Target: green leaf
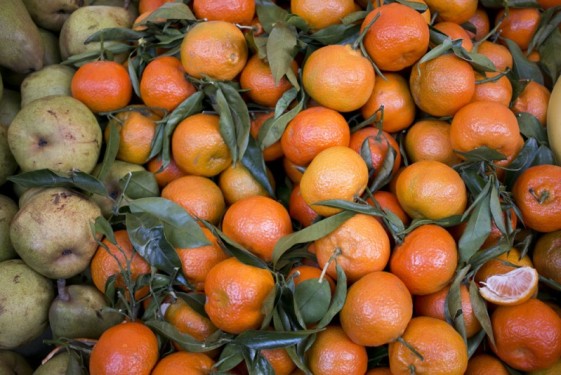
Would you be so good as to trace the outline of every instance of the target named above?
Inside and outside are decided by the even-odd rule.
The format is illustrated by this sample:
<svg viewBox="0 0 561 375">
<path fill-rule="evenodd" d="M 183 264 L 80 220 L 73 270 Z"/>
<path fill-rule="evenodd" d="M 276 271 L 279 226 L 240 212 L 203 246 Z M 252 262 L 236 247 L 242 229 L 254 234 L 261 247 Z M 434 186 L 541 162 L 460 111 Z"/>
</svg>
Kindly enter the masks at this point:
<svg viewBox="0 0 561 375">
<path fill-rule="evenodd" d="M 215 365 L 216 369 L 221 372 L 227 372 L 233 369 L 245 359 L 238 345 L 231 343 L 227 343 L 223 348 L 220 354 L 220 356 Z"/>
<path fill-rule="evenodd" d="M 244 358 L 246 362 L 246 366 L 250 375 L 275 375 L 275 372 L 272 366 L 267 360 L 259 351 L 243 349 L 242 352 L 244 354 Z"/>
<path fill-rule="evenodd" d="M 487 335 L 492 344 L 495 345 L 493 331 L 491 322 L 485 301 L 480 295 L 478 288 L 475 281 L 471 280 L 469 286 L 470 302 L 471 302 L 474 314 L 481 325 L 484 331 Z"/>
<path fill-rule="evenodd" d="M 152 198 L 144 198 L 135 200 L 129 203 L 129 207 L 132 213 L 140 214 L 147 213 L 157 218 L 164 223 L 164 230 L 165 236 L 175 248 L 195 248 L 210 245 L 209 241 L 204 234 L 197 222 L 185 209 L 174 202 L 160 197 L 154 197 Z"/>
<path fill-rule="evenodd" d="M 233 256 L 243 263 L 259 268 L 268 269 L 268 266 L 266 262 L 252 253 L 236 242 L 225 235 L 222 231 L 215 227 L 209 224 L 205 225 L 218 237 L 224 241 L 227 245 L 227 251 Z"/>
<path fill-rule="evenodd" d="M 128 173 L 119 180 L 119 186 L 125 195 L 132 199 L 136 199 L 152 197 L 156 197 L 160 195 L 159 187 L 154 174 L 148 171 L 134 171 Z"/>
<path fill-rule="evenodd" d="M 325 200 L 314 203 L 314 205 L 319 205 L 336 208 L 353 212 L 365 214 L 373 216 L 380 217 L 384 216 L 383 211 L 365 203 L 359 203 L 346 201 L 346 200 L 335 199 L 333 200 Z"/>
<path fill-rule="evenodd" d="M 38 170 L 26 172 L 8 177 L 8 180 L 26 188 L 37 187 L 56 187 L 77 188 L 85 191 L 86 192 L 101 195 L 107 195 L 106 189 L 103 183 L 94 177 L 86 173 L 78 171 L 72 171 L 67 175 L 47 169 L 42 169 Z"/>
<path fill-rule="evenodd" d="M 326 313 L 329 307 L 331 300 L 331 292 L 329 284 L 325 278 L 323 278 L 320 283 L 319 279 L 308 279 L 295 286 L 294 296 L 297 308 L 300 312 L 305 323 L 310 324 L 318 322 Z"/>
<path fill-rule="evenodd" d="M 256 13 L 259 20 L 265 31 L 270 34 L 272 31 L 274 26 L 277 22 L 281 22 L 286 20 L 289 16 L 289 12 L 278 6 L 272 2 L 267 0 L 262 0 L 257 3 L 256 1 Z"/>
<path fill-rule="evenodd" d="M 469 264 L 458 271 L 451 285 L 448 293 L 446 299 L 447 310 L 455 328 L 460 334 L 467 344 L 467 339 L 465 323 L 462 307 L 461 292 L 460 287 L 470 268 Z"/>
<path fill-rule="evenodd" d="M 297 33 L 295 27 L 282 22 L 277 22 L 271 31 L 266 44 L 267 58 L 270 67 L 276 84 L 278 85 L 282 77 L 290 70 L 292 70 L 292 63 L 297 50 Z"/>
<path fill-rule="evenodd" d="M 302 95 L 302 98 L 296 106 L 287 112 L 279 116 L 276 115 L 280 112 L 279 103 L 277 105 L 278 111 L 276 108 L 274 118 L 266 120 L 259 132 L 258 138 L 258 142 L 261 146 L 262 149 L 268 147 L 278 141 L 281 137 L 288 123 L 300 112 L 304 106 L 305 100 L 305 95 Z M 293 94 L 286 94 L 288 96 Z"/>
<path fill-rule="evenodd" d="M 139 39 L 147 36 L 147 33 L 139 31 L 132 30 L 131 28 L 121 28 L 105 28 L 98 31 L 89 36 L 84 42 L 84 44 L 88 44 L 93 42 L 108 41 L 135 41 Z"/>
<path fill-rule="evenodd" d="M 532 137 L 526 140 L 523 147 L 516 157 L 511 163 L 506 171 L 505 176 L 504 183 L 507 189 L 511 190 L 514 183 L 517 178 L 523 171 L 529 167 L 532 161 L 536 156 L 538 152 L 538 143 L 536 139 Z"/>
<path fill-rule="evenodd" d="M 115 122 L 111 121 L 108 123 L 109 133 L 109 137 L 107 141 L 102 163 L 98 173 L 96 177 L 101 181 L 103 181 L 109 172 L 115 160 L 119 150 L 120 140 L 120 133 L 118 128 Z"/>
<path fill-rule="evenodd" d="M 357 34 L 360 30 L 360 24 L 348 24 L 342 23 L 329 26 L 304 37 L 303 36 L 303 40 L 308 41 L 315 41 L 320 43 L 323 45 L 339 44 L 351 37 Z"/>
<path fill-rule="evenodd" d="M 195 353 L 206 352 L 217 349 L 230 341 L 232 336 L 228 334 L 222 333 L 216 340 L 208 342 L 202 342 L 198 341 L 188 334 L 178 331 L 176 327 L 169 323 L 164 321 L 154 320 L 150 320 L 144 323 L 156 332 L 171 340 L 184 350 Z"/>
<path fill-rule="evenodd" d="M 293 246 L 297 244 L 311 242 L 323 237 L 339 227 L 344 222 L 355 214 L 352 212 L 344 211 L 319 221 L 301 230 L 280 238 L 276 244 L 273 253 L 273 263 L 275 266 L 285 252 L 289 250 Z"/>
<path fill-rule="evenodd" d="M 495 225 L 503 235 L 509 235 L 505 222 L 504 217 L 504 213 L 501 207 L 498 189 L 494 183 L 491 188 L 490 199 L 489 206 L 490 204 L 490 209 L 492 220 Z"/>
<path fill-rule="evenodd" d="M 537 5 L 535 0 L 481 0 L 480 3 L 486 8 L 495 8 L 495 9 L 507 7 L 518 8 L 536 7 Z"/>
<path fill-rule="evenodd" d="M 297 98 L 298 94 L 298 90 L 294 87 L 284 92 L 280 99 L 276 102 L 274 116 L 275 119 L 281 116 L 289 107 L 293 101 Z"/>
<path fill-rule="evenodd" d="M 165 3 L 161 6 L 155 10 L 144 20 L 140 24 L 145 24 L 148 22 L 152 22 L 160 18 L 168 20 L 188 20 L 192 21 L 196 20 L 196 18 L 189 7 L 181 1 L 174 2 Z"/>
<path fill-rule="evenodd" d="M 283 348 L 288 346 L 295 345 L 299 343 L 310 335 L 319 331 L 319 330 L 284 331 L 263 330 L 246 330 L 238 335 L 232 342 L 233 343 L 248 348 L 256 350 Z"/>
<path fill-rule="evenodd" d="M 484 72 L 492 72 L 497 71 L 492 61 L 486 56 L 476 52 L 469 51 L 465 51 L 466 58 L 463 58 L 469 62 L 472 67 L 477 71 L 481 73 Z"/>
<path fill-rule="evenodd" d="M 126 225 L 128 234 L 132 244 L 135 249 L 150 265 L 171 275 L 177 274 L 177 272 L 181 267 L 181 262 L 174 247 L 169 243 L 164 234 L 164 224 L 156 217 L 146 213 L 140 214 L 126 214 Z"/>
<path fill-rule="evenodd" d="M 370 191 L 374 192 L 378 190 L 389 183 L 392 178 L 393 174 L 393 169 L 397 152 L 388 144 L 388 152 L 387 152 L 380 170 L 376 171 L 375 176 L 369 187 Z"/>
<path fill-rule="evenodd" d="M 94 234 L 100 234 L 104 237 L 111 243 L 115 245 L 117 244 L 116 238 L 115 238 L 113 230 L 110 223 L 102 216 L 98 216 L 92 226 L 92 230 Z"/>
<path fill-rule="evenodd" d="M 71 353 L 69 353 L 68 358 L 68 363 L 67 365 L 65 374 L 68 375 L 80 375 L 87 374 L 86 368 L 83 365 L 78 355 Z"/>
<path fill-rule="evenodd" d="M 481 330 L 478 332 L 473 336 L 468 339 L 468 358 L 470 358 L 477 352 L 486 336 L 486 332 L 483 330 Z"/>
<path fill-rule="evenodd" d="M 197 91 L 186 99 L 176 107 L 174 111 L 167 117 L 164 128 L 164 133 L 162 151 L 162 166 L 165 167 L 168 165 L 171 158 L 171 137 L 177 125 L 185 118 L 202 111 L 203 105 L 204 93 L 201 91 Z"/>
<path fill-rule="evenodd" d="M 539 121 L 535 116 L 527 112 L 517 113 L 518 126 L 519 124 L 521 134 L 522 134 L 527 138 L 535 138 L 540 145 L 548 145 L 548 140 L 547 133 L 545 127 L 541 125 Z"/>
<path fill-rule="evenodd" d="M 265 163 L 261 149 L 257 146 L 256 142 L 253 138 L 249 136 L 248 145 L 241 162 L 248 170 L 254 178 L 258 181 L 261 186 L 263 186 L 269 195 L 269 196 L 274 197 L 275 193 L 267 172 L 267 168 Z"/>
<path fill-rule="evenodd" d="M 561 56 L 558 52 L 561 48 L 561 31 L 557 28 L 552 33 L 538 48 L 538 51 L 540 55 L 540 65 L 547 75 L 551 82 L 555 82 L 561 71 Z"/>
<path fill-rule="evenodd" d="M 505 160 L 506 156 L 498 151 L 494 149 L 490 148 L 486 146 L 482 146 L 475 149 L 466 152 L 462 152 L 455 150 L 453 151 L 460 155 L 468 161 L 494 161 Z"/>
<path fill-rule="evenodd" d="M 435 224 L 444 227 L 449 227 L 457 225 L 462 222 L 462 215 L 455 215 L 449 217 L 437 220 L 428 219 L 424 218 L 412 220 L 409 226 L 402 231 L 396 234 L 400 235 L 398 236 L 403 236 L 409 233 L 415 229 L 423 225 L 431 224 Z"/>
<path fill-rule="evenodd" d="M 541 14 L 540 21 L 538 28 L 534 34 L 531 42 L 527 50 L 527 53 L 530 53 L 545 42 L 554 31 L 558 28 L 561 23 L 561 12 L 559 12 L 559 8 L 551 8 L 546 10 Z"/>
<path fill-rule="evenodd" d="M 475 207 L 469 217 L 466 228 L 458 242 L 458 247 L 460 258 L 460 262 L 465 263 L 479 250 L 489 235 L 491 231 L 490 195 L 486 192 L 483 198 Z"/>
<path fill-rule="evenodd" d="M 333 295 L 331 303 L 328 310 L 322 319 L 317 323 L 317 328 L 323 328 L 327 326 L 335 316 L 339 313 L 343 306 L 345 302 L 347 294 L 347 279 L 345 274 L 341 266 L 336 262 L 336 272 L 337 276 L 336 281 L 337 282 L 334 294 Z"/>
<path fill-rule="evenodd" d="M 542 73 L 537 64 L 528 60 L 527 58 L 516 43 L 509 39 L 504 38 L 505 43 L 506 41 L 507 46 L 513 57 L 513 72 L 517 80 L 522 80 L 526 79 L 535 81 L 541 84 L 544 84 L 544 81 Z"/>
</svg>

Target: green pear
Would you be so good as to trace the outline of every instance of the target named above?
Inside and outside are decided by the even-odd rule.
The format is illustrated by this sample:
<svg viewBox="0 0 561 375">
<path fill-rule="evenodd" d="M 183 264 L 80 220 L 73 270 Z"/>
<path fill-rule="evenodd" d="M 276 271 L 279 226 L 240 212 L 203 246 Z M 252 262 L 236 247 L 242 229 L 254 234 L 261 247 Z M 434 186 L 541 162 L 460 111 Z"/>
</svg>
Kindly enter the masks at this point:
<svg viewBox="0 0 561 375">
<path fill-rule="evenodd" d="M 64 60 L 71 56 L 87 52 L 98 51 L 100 48 L 100 42 L 95 42 L 87 44 L 84 43 L 89 36 L 102 29 L 118 27 L 130 28 L 132 24 L 129 14 L 124 8 L 111 6 L 85 6 L 72 13 L 63 26 L 60 32 L 59 41 L 61 55 Z M 103 46 L 108 47 L 118 42 L 105 42 Z"/>
<path fill-rule="evenodd" d="M 21 107 L 20 105 L 21 101 L 21 97 L 19 91 L 16 91 L 8 89 L 4 89 L 2 98 L 0 101 L 0 125 L 7 128 L 11 123 L 13 119 L 19 111 Z"/>
<path fill-rule="evenodd" d="M 49 321 L 52 332 L 55 337 L 76 338 L 84 338 L 97 339 L 108 328 L 119 323 L 123 320 L 123 317 L 118 311 L 110 310 L 104 296 L 96 287 L 89 285 L 81 284 L 66 286 L 59 279 L 58 295 L 53 301 L 49 310 Z"/>
<path fill-rule="evenodd" d="M 6 127 L 0 126 L 0 186 L 4 184 L 7 180 L 7 178 L 15 173 L 18 167 L 17 163 L 9 147 L 7 136 L 8 130 Z"/>
<path fill-rule="evenodd" d="M 72 13 L 80 7 L 80 0 L 23 0 L 24 3 L 33 21 L 40 27 L 52 31 L 59 32 L 62 26 L 69 16 Z"/>
<path fill-rule="evenodd" d="M 127 0 L 85 0 L 83 5 L 90 6 L 94 5 L 98 6 L 103 5 L 110 6 L 121 7 L 127 10 L 130 18 L 133 22 L 139 15 L 138 8 L 137 4 L 131 4 L 135 1 Z M 138 3 L 138 1 L 135 2 Z"/>
<path fill-rule="evenodd" d="M 29 171 L 48 168 L 54 171 L 63 172 L 79 170 L 89 174 L 96 165 L 99 156 L 102 142 L 102 135 L 100 127 L 94 114 L 81 102 L 69 96 L 48 96 L 33 101 L 21 109 L 15 117 L 8 129 L 8 144 L 18 164 L 23 171 Z"/>
<path fill-rule="evenodd" d="M 66 188 L 57 187 L 45 189 L 34 194 L 19 210 L 12 220 L 10 228 L 10 238 L 17 254 L 32 268 L 37 272 L 51 279 L 70 278 L 82 272 L 86 269 L 98 246 L 97 241 L 92 232 L 91 225 L 101 214 L 101 210 L 94 202 L 84 195 Z"/>
<path fill-rule="evenodd" d="M 0 15 L 0 66 L 6 67 L 15 72 L 23 73 L 41 69 L 43 65 L 43 46 L 38 28 L 33 21 L 22 1 L 23 0 L 3 0 Z"/>
<path fill-rule="evenodd" d="M 21 97 L 21 108 L 25 107 L 29 103 L 40 98 L 55 95 L 71 96 L 71 81 L 75 71 L 71 67 L 64 65 L 57 64 L 43 67 L 41 70 L 30 74 L 25 78 L 20 87 Z"/>
<path fill-rule="evenodd" d="M 10 224 L 13 218 L 18 211 L 18 207 L 16 203 L 10 197 L 0 194 L 0 262 L 5 260 L 12 259 L 18 257 L 12 245 L 10 238 L 9 232 Z"/>
<path fill-rule="evenodd" d="M 104 179 L 102 181 L 105 186 L 108 193 L 108 196 L 95 195 L 91 198 L 100 206 L 104 217 L 108 217 L 112 214 L 114 205 L 123 192 L 122 186 L 120 186 L 120 180 L 130 172 L 141 171 L 147 171 L 143 166 L 118 160 L 115 160 Z M 101 164 L 98 164 L 92 173 L 96 177 L 101 168 Z"/>
<path fill-rule="evenodd" d="M 13 259 L 0 262 L 0 301 L 0 349 L 15 349 L 27 343 L 40 336 L 48 325 L 48 310 L 51 302 L 54 297 L 54 287 L 52 281 L 36 272 L 20 259 Z"/>
<path fill-rule="evenodd" d="M 60 53 L 59 42 L 58 36 L 51 32 L 47 30 L 43 29 L 39 29 L 44 48 L 44 57 L 43 55 L 44 66 L 59 64 L 62 60 Z"/>
<path fill-rule="evenodd" d="M 33 373 L 33 375 L 66 375 L 68 369 L 70 357 L 70 353 L 67 351 L 58 354 L 51 358 L 46 362 L 40 365 Z"/>
<path fill-rule="evenodd" d="M 11 351 L 0 350 L 0 374 L 3 375 L 13 374 L 18 375 L 31 375 L 33 372 L 33 370 L 29 364 L 23 356 L 18 353 Z"/>
</svg>

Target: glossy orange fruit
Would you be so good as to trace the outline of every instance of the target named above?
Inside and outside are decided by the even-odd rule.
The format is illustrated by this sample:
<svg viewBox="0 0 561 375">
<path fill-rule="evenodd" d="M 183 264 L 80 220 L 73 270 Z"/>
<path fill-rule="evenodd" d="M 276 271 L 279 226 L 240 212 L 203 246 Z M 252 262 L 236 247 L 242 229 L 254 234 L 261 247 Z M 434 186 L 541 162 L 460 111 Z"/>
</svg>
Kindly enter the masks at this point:
<svg viewBox="0 0 561 375">
<path fill-rule="evenodd" d="M 138 5 L 138 9 L 140 14 L 147 12 L 151 12 L 157 9 L 164 4 L 170 2 L 176 2 L 176 0 L 139 0 Z"/>
<path fill-rule="evenodd" d="M 152 370 L 159 358 L 158 350 L 158 340 L 155 334 L 146 326 L 139 322 L 125 322 L 108 328 L 102 335 L 92 349 L 89 364 L 89 372 L 93 375 L 150 375 Z"/>
<path fill-rule="evenodd" d="M 287 352 L 284 348 L 277 348 L 273 349 L 264 349 L 259 352 L 265 357 L 273 369 L 275 375 L 290 375 L 296 368 L 296 366 Z"/>
<path fill-rule="evenodd" d="M 256 114 L 253 119 L 252 117 L 251 124 L 250 133 L 252 137 L 256 140 L 258 140 L 259 134 L 262 128 L 266 121 L 274 116 L 274 112 L 264 112 Z M 269 146 L 262 149 L 263 157 L 266 162 L 276 160 L 282 157 L 284 154 L 281 144 L 280 139 Z"/>
<path fill-rule="evenodd" d="M 476 11 L 473 15 L 467 22 L 472 25 L 475 29 L 475 35 L 469 28 L 467 31 L 471 38 L 477 41 L 481 40 L 489 33 L 490 29 L 490 21 L 489 16 L 486 9 L 482 7 L 478 7 Z"/>
<path fill-rule="evenodd" d="M 79 100 L 83 103 L 94 113 L 114 111 L 124 107 L 130 102 L 132 95 L 132 85 L 127 70 L 120 64 L 113 61 L 104 60 L 102 61 L 95 61 L 86 63 L 78 68 L 71 80 L 71 92 L 73 97 Z"/>
<path fill-rule="evenodd" d="M 270 270 L 247 265 L 232 257 L 217 264 L 209 271 L 205 284 L 205 292 L 206 296 L 205 309 L 210 319 L 219 329 L 232 334 L 238 334 L 246 330 L 260 328 L 264 318 L 264 303 L 274 296 L 274 287 L 275 283 Z"/>
<path fill-rule="evenodd" d="M 299 223 L 302 227 L 306 227 L 310 225 L 317 220 L 319 216 L 304 200 L 301 194 L 300 185 L 296 184 L 293 188 L 290 195 L 289 199 L 288 206 L 289 213 L 291 218 Z"/>
<path fill-rule="evenodd" d="M 541 276 L 552 279 L 561 284 L 561 253 L 558 248 L 561 248 L 561 231 L 556 231 L 541 235 L 536 242 L 532 254 L 532 260 L 535 267 Z"/>
<path fill-rule="evenodd" d="M 353 0 L 329 0 L 325 1 L 311 0 L 290 0 L 290 12 L 303 18 L 312 30 L 316 31 L 327 27 L 333 25 L 342 23 L 340 20 L 355 10 L 355 6 Z"/>
<path fill-rule="evenodd" d="M 527 255 L 522 256 L 521 252 L 515 248 L 511 248 L 510 250 L 500 255 L 485 262 L 477 271 L 475 275 L 475 281 L 479 283 L 484 282 L 491 276 L 496 275 L 504 274 L 515 269 L 522 266 L 532 267 L 533 265 L 531 258 Z"/>
<path fill-rule="evenodd" d="M 210 320 L 208 317 L 203 315 L 198 312 L 182 298 L 177 298 L 169 303 L 168 307 L 164 304 L 161 309 L 165 308 L 164 315 L 165 320 L 176 328 L 179 332 L 187 334 L 201 342 L 205 340 L 218 329 Z"/>
<path fill-rule="evenodd" d="M 361 25 L 361 33 L 369 26 L 363 41 L 364 46 L 368 54 L 381 71 L 399 71 L 414 64 L 426 53 L 429 45 L 429 29 L 427 23 L 421 14 L 408 6 L 397 3 L 389 3 L 377 8 L 368 13 Z M 372 23 L 376 16 L 376 21 Z"/>
<path fill-rule="evenodd" d="M 207 354 L 201 353 L 193 353 L 181 351 L 169 354 L 158 361 L 151 375 L 183 374 L 186 375 L 202 375 L 211 374 L 215 362 Z"/>
<path fill-rule="evenodd" d="M 468 366 L 465 375 L 485 375 L 489 374 L 504 375 L 508 375 L 509 373 L 503 363 L 496 357 L 490 354 L 484 353 L 479 353 L 470 358 L 468 362 Z"/>
<path fill-rule="evenodd" d="M 368 159 L 366 159 L 369 166 L 373 171 L 372 177 L 376 176 L 383 166 L 384 162 L 388 156 L 390 149 L 393 149 L 394 155 L 394 161 L 392 171 L 394 175 L 401 165 L 402 159 L 398 143 L 387 131 L 381 131 L 376 128 L 371 126 L 367 126 L 351 134 L 349 146 L 351 148 L 361 155 L 365 142 L 367 142 L 370 154 L 367 153 Z"/>
<path fill-rule="evenodd" d="M 210 0 L 193 0 L 192 5 L 193 11 L 196 17 L 200 19 L 223 21 L 239 24 L 246 25 L 250 24 L 255 14 L 255 0 L 236 0 L 232 1 Z"/>
<path fill-rule="evenodd" d="M 511 40 L 519 46 L 523 50 L 527 49 L 540 23 L 540 12 L 538 8 L 533 8 L 527 7 L 525 8 L 510 8 L 507 14 L 504 9 L 497 12 L 495 19 L 495 26 L 501 21 L 501 24 L 498 30 L 500 36 Z"/>
<path fill-rule="evenodd" d="M 218 177 L 218 185 L 222 191 L 227 204 L 230 205 L 242 199 L 257 195 L 270 197 L 270 193 L 268 191 L 254 176 L 250 170 L 246 168 L 243 164 L 238 163 L 234 166 L 233 164 L 220 173 Z M 266 168 L 268 179 L 274 191 L 275 186 L 275 181 L 269 168 Z"/>
<path fill-rule="evenodd" d="M 518 96 L 513 103 L 512 109 L 515 114 L 518 114 L 523 112 L 528 113 L 536 117 L 542 126 L 546 126 L 547 112 L 548 106 L 550 99 L 550 92 L 548 88 L 541 84 L 531 80 L 524 88 L 522 92 Z"/>
<path fill-rule="evenodd" d="M 469 52 L 473 49 L 473 43 L 467 31 L 458 24 L 454 22 L 446 21 L 442 21 L 437 23 L 432 27 L 437 30 L 448 36 L 451 40 L 455 40 L 462 39 L 461 46 Z"/>
<path fill-rule="evenodd" d="M 224 215 L 222 222 L 222 230 L 227 236 L 241 245 L 254 254 L 266 261 L 271 261 L 274 248 L 279 239 L 293 232 L 290 216 L 287 209 L 279 202 L 269 197 L 259 196 L 252 196 L 240 200 L 228 207 Z"/>
<path fill-rule="evenodd" d="M 507 76 L 503 76 L 496 80 L 491 80 L 499 74 L 499 72 L 491 72 L 485 77 L 476 72 L 477 83 L 472 101 L 494 101 L 509 107 L 510 101 L 511 103 L 513 89 L 510 81 Z"/>
<path fill-rule="evenodd" d="M 478 0 L 425 0 L 432 13 L 438 13 L 438 20 L 453 22 L 461 24 L 469 20 L 476 12 L 478 4 Z"/>
<path fill-rule="evenodd" d="M 161 157 L 156 156 L 150 160 L 147 164 L 147 170 L 153 173 L 155 177 L 159 187 L 162 189 L 164 187 L 170 182 L 176 179 L 185 175 L 185 173 L 178 167 L 173 158 L 171 158 L 167 166 L 162 168 L 163 163 Z"/>
<path fill-rule="evenodd" d="M 489 59 L 494 65 L 497 70 L 501 72 L 509 68 L 511 69 L 513 66 L 513 58 L 508 48 L 503 45 L 499 44 L 486 40 L 477 45 L 477 52 L 483 55 Z"/>
<path fill-rule="evenodd" d="M 352 341 L 360 345 L 369 346 L 379 346 L 392 342 L 403 334 L 412 316 L 412 297 L 404 283 L 394 274 L 382 271 L 368 273 L 353 284 L 348 291 L 347 297 L 340 313 L 340 317 L 342 328 Z"/>
<path fill-rule="evenodd" d="M 452 166 L 460 162 L 460 159 L 453 149 L 451 144 L 450 133 L 450 124 L 444 121 L 426 119 L 428 120 L 421 120 L 413 124 L 408 130 L 405 136 L 405 143 L 404 141 L 405 150 L 410 161 L 414 163 L 423 160 L 432 160 L 441 162 L 450 166 Z"/>
<path fill-rule="evenodd" d="M 292 277 L 296 286 L 304 281 L 312 279 L 317 279 L 319 283 L 319 280 L 322 275 L 322 270 L 317 266 L 307 265 L 303 264 L 292 268 L 287 275 L 287 279 Z M 331 291 L 334 292 L 335 288 L 335 282 L 328 274 L 324 274 L 323 277 L 329 283 Z"/>
<path fill-rule="evenodd" d="M 395 194 L 391 192 L 382 190 L 377 190 L 379 191 L 374 192 L 372 198 L 368 198 L 367 201 L 370 204 L 374 206 L 379 206 L 383 211 L 388 212 L 388 211 L 397 216 L 402 222 L 405 226 L 409 225 L 411 219 L 401 206 Z M 376 218 L 381 222 L 381 218 Z"/>
</svg>

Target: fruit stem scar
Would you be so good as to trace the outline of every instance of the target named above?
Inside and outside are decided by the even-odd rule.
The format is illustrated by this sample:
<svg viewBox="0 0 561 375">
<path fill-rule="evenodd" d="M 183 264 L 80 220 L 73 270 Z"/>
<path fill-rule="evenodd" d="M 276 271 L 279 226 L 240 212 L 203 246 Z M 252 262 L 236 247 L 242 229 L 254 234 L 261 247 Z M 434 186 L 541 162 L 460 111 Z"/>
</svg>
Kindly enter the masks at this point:
<svg viewBox="0 0 561 375">
<path fill-rule="evenodd" d="M 47 140 L 46 140 L 43 138 L 39 138 L 38 142 L 38 146 L 43 147 L 41 146 L 45 146 L 48 143 Z"/>
<path fill-rule="evenodd" d="M 529 193 L 537 200 L 539 204 L 543 204 L 549 197 L 549 192 L 546 190 L 544 190 L 539 194 L 536 193 L 533 188 L 529 188 Z"/>
</svg>

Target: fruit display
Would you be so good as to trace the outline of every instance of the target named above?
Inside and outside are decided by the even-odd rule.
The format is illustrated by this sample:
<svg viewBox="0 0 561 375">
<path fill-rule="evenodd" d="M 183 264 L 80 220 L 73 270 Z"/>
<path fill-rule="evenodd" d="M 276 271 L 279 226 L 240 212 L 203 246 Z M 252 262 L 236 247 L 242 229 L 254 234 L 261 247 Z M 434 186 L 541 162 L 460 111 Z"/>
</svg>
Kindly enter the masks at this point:
<svg viewBox="0 0 561 375">
<path fill-rule="evenodd" d="M 3 0 L 0 13 L 0 350 L 0 374 L 142 375 L 179 374 L 283 375 L 445 374 L 561 374 L 561 17 L 560 0 Z"/>
</svg>

